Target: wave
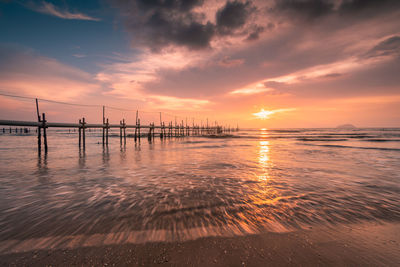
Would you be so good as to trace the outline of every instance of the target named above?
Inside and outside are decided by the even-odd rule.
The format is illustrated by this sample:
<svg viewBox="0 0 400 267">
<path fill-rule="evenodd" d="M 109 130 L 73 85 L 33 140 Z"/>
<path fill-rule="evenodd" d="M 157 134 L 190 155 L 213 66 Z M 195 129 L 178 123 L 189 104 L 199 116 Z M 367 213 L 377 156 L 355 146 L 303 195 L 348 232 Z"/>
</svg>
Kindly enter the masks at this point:
<svg viewBox="0 0 400 267">
<path fill-rule="evenodd" d="M 268 130 L 268 132 L 272 132 L 285 133 L 298 133 L 307 131 L 311 131 L 309 130 Z"/>
<path fill-rule="evenodd" d="M 297 140 L 302 141 L 307 141 L 305 142 L 310 141 L 348 141 L 348 139 L 328 138 L 323 139 L 325 138 L 297 138 Z"/>
<path fill-rule="evenodd" d="M 207 135 L 203 137 L 212 138 L 240 138 L 240 136 L 236 135 L 227 134 L 221 135 L 216 135 L 212 134 L 214 135 Z"/>
<path fill-rule="evenodd" d="M 361 149 L 374 150 L 391 151 L 400 151 L 400 148 L 394 148 L 376 147 L 370 147 L 352 146 L 339 145 L 323 144 L 304 144 L 302 145 L 316 146 L 327 147 L 342 148 L 346 148 Z"/>
<path fill-rule="evenodd" d="M 371 142 L 400 142 L 400 139 L 365 139 L 363 140 L 360 141 Z"/>
</svg>

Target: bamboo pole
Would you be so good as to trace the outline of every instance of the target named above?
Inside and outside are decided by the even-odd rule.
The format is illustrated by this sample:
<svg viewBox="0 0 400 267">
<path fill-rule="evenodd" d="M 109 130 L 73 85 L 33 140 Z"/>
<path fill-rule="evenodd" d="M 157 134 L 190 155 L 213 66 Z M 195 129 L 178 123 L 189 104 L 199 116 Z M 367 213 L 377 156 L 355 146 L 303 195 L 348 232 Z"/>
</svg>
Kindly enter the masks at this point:
<svg viewBox="0 0 400 267">
<path fill-rule="evenodd" d="M 43 137 L 44 141 L 45 153 L 47 153 L 48 149 L 47 141 L 47 137 L 46 128 L 47 128 L 46 123 L 45 113 L 42 113 L 43 130 Z"/>
<path fill-rule="evenodd" d="M 122 145 L 122 121 L 120 121 L 120 145 Z"/>
<path fill-rule="evenodd" d="M 126 144 L 126 126 L 125 119 L 123 119 L 123 130 L 124 140 L 124 144 Z"/>
<path fill-rule="evenodd" d="M 38 136 L 38 152 L 40 155 L 41 151 L 41 127 L 40 125 L 41 119 L 39 111 L 38 99 L 36 97 L 35 101 L 36 99 L 36 108 L 38 120 L 39 125 L 38 123 L 38 127 L 37 130 Z M 10 134 L 11 132 L 11 126 L 10 128 Z"/>
<path fill-rule="evenodd" d="M 83 142 L 83 149 L 85 149 L 85 127 L 86 121 L 85 123 L 85 119 L 83 116 L 82 121 L 82 128 L 83 136 L 82 134 L 83 140 L 82 140 Z"/>
<path fill-rule="evenodd" d="M 138 109 L 136 112 L 135 130 L 134 137 L 135 144 L 137 140 L 137 133 L 138 127 L 137 129 L 138 123 Z"/>
<path fill-rule="evenodd" d="M 79 148 L 81 148 L 81 138 L 82 140 L 81 136 L 82 134 L 81 133 L 81 129 L 82 121 L 83 120 L 79 119 L 79 126 L 80 124 L 79 129 Z"/>
<path fill-rule="evenodd" d="M 148 141 L 151 142 L 151 134 L 152 128 L 151 123 L 150 123 L 148 135 Z"/>
<path fill-rule="evenodd" d="M 109 131 L 109 120 L 107 117 L 106 122 L 106 144 L 108 147 L 108 143 Z"/>
<path fill-rule="evenodd" d="M 138 132 L 139 144 L 141 139 L 140 128 L 140 120 L 138 117 Z"/>
<path fill-rule="evenodd" d="M 163 139 L 163 130 L 162 115 L 160 111 L 160 113 L 160 139 Z"/>
<path fill-rule="evenodd" d="M 182 119 L 181 128 L 181 136 L 185 136 L 185 130 L 183 121 Z"/>
<path fill-rule="evenodd" d="M 105 130 L 104 126 L 105 122 L 105 107 L 103 104 L 103 114 L 102 112 L 103 117 L 102 124 L 103 122 L 102 137 L 102 143 L 104 147 L 105 141 Z"/>
</svg>

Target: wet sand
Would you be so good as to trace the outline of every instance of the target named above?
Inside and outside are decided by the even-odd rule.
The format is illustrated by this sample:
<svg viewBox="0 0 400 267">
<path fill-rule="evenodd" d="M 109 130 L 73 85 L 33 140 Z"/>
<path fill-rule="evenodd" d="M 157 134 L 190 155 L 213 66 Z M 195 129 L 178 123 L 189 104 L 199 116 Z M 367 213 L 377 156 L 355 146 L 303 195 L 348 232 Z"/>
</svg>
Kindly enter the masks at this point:
<svg viewBox="0 0 400 267">
<path fill-rule="evenodd" d="M 95 266 L 243 266 L 342 266 L 400 266 L 400 223 L 373 224 L 369 223 L 334 227 L 310 227 L 310 229 L 286 233 L 266 233 L 254 235 L 231 237 L 209 237 L 186 242 L 162 243 L 129 244 L 95 247 L 84 247 L 72 249 L 44 250 L 5 254 L 0 255 L 0 266 L 70 266 L 74 265 Z"/>
</svg>

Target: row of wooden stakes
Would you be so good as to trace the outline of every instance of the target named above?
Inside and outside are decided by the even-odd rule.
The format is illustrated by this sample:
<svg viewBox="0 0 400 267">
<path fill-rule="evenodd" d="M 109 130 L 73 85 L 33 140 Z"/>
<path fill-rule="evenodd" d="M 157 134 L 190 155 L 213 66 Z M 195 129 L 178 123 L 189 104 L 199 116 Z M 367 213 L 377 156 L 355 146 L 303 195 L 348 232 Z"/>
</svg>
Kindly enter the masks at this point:
<svg viewBox="0 0 400 267">
<path fill-rule="evenodd" d="M 160 130 L 158 134 L 160 139 L 173 137 L 194 136 L 220 134 L 224 132 L 233 131 L 230 127 L 229 129 L 219 126 L 211 127 L 203 127 L 195 125 L 191 127 L 187 125 L 186 126 L 182 123 L 174 126 L 172 122 L 170 122 L 165 126 L 165 122 L 161 122 L 159 126 L 155 126 L 155 122 L 149 124 L 151 125 L 145 127 L 149 129 L 146 135 L 150 142 L 156 137 L 155 130 L 157 127 Z M 87 128 L 85 118 L 79 119 L 79 147 L 85 148 L 86 138 L 85 129 Z M 110 125 L 108 117 L 107 119 L 103 119 L 102 132 L 102 145 L 108 145 L 109 141 L 109 133 Z M 119 135 L 121 145 L 123 141 L 125 144 L 127 136 L 126 131 L 127 126 L 124 119 L 120 121 L 120 125 L 119 127 L 120 131 Z M 144 127 L 140 124 L 140 119 L 137 119 L 136 124 L 133 128 L 135 129 L 134 136 L 134 142 L 140 141 L 142 136 L 141 131 Z"/>
</svg>

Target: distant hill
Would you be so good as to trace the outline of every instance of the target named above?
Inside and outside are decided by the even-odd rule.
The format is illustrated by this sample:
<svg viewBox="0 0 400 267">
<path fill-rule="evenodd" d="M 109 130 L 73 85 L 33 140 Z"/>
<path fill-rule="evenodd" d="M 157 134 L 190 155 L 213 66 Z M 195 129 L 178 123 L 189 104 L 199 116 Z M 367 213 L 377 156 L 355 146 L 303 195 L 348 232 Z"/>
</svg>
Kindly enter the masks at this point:
<svg viewBox="0 0 400 267">
<path fill-rule="evenodd" d="M 342 124 L 344 125 L 340 125 L 335 128 L 342 129 L 355 129 L 356 127 L 354 125 L 350 124 Z"/>
</svg>

